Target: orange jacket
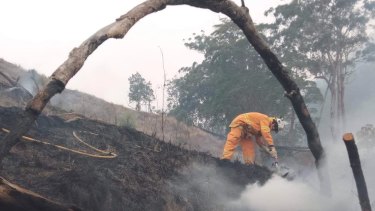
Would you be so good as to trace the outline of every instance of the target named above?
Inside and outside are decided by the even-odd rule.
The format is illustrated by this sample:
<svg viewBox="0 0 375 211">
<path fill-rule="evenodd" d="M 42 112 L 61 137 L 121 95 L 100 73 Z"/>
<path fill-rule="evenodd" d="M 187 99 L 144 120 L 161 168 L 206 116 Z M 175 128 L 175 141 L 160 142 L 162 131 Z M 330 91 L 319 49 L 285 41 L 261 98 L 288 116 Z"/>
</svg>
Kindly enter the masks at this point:
<svg viewBox="0 0 375 211">
<path fill-rule="evenodd" d="M 261 136 L 265 139 L 269 146 L 270 145 L 274 145 L 273 140 L 271 133 L 271 128 L 272 118 L 271 118 L 264 114 L 256 112 L 249 112 L 251 113 L 246 113 L 238 115 L 231 123 L 228 127 L 249 126 L 250 132 L 252 135 L 256 136 L 257 139 L 261 137 Z"/>
</svg>

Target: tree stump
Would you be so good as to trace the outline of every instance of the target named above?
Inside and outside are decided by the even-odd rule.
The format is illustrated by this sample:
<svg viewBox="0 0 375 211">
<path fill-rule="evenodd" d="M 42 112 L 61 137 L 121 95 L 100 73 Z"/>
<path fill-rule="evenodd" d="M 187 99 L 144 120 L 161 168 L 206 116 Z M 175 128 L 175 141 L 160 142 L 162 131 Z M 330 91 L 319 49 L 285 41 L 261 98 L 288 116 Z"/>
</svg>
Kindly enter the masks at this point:
<svg viewBox="0 0 375 211">
<path fill-rule="evenodd" d="M 367 188 L 365 180 L 361 166 L 360 158 L 359 156 L 357 147 L 355 143 L 354 138 L 352 133 L 345 133 L 343 137 L 343 140 L 346 146 L 348 153 L 350 163 L 353 173 L 355 180 L 359 198 L 360 204 L 362 211 L 371 211 L 371 205 L 369 200 Z"/>
</svg>

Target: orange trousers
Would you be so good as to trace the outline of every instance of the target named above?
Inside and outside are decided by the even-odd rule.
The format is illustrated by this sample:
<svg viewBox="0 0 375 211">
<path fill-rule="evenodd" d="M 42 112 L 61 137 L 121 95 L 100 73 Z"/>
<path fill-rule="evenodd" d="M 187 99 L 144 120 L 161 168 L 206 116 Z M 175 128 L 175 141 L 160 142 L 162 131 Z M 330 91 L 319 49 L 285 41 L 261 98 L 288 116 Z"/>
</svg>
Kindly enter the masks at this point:
<svg viewBox="0 0 375 211">
<path fill-rule="evenodd" d="M 221 159 L 226 159 L 231 160 L 234 154 L 236 147 L 240 144 L 242 149 L 243 155 L 243 159 L 245 164 L 254 164 L 255 158 L 255 141 L 250 137 L 252 136 L 244 138 L 244 133 L 243 135 L 242 127 L 233 127 L 227 136 L 227 140 L 226 141 Z"/>
</svg>

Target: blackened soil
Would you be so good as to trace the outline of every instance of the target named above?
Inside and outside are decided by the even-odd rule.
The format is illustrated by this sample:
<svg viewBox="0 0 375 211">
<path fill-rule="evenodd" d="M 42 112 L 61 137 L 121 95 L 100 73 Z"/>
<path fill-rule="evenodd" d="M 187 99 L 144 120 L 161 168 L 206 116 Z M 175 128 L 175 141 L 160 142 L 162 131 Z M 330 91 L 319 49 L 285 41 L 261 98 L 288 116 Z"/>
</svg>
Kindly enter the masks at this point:
<svg viewBox="0 0 375 211">
<path fill-rule="evenodd" d="M 237 198 L 247 184 L 256 182 L 263 183 L 270 178 L 271 174 L 267 169 L 257 166 L 246 166 L 239 163 L 225 163 L 209 155 L 193 151 L 185 150 L 177 146 L 157 140 L 149 136 L 130 128 L 122 128 L 87 119 L 81 118 L 71 121 L 55 116 L 40 116 L 34 125 L 26 135 L 39 140 L 94 154 L 99 154 L 80 143 L 73 137 L 73 130 L 86 142 L 100 149 L 113 151 L 118 157 L 111 159 L 102 159 L 89 157 L 59 149 L 55 147 L 33 142 L 21 141 L 15 146 L 4 160 L 1 167 L 1 176 L 14 183 L 60 203 L 67 204 L 72 204 L 84 210 L 96 211 L 131 210 L 230 210 L 226 205 L 229 200 Z M 23 111 L 18 108 L 6 108 L 0 107 L 0 127 L 10 129 L 18 126 L 16 122 L 18 115 Z M 0 141 L 5 136 L 5 132 L 0 132 Z"/>
</svg>

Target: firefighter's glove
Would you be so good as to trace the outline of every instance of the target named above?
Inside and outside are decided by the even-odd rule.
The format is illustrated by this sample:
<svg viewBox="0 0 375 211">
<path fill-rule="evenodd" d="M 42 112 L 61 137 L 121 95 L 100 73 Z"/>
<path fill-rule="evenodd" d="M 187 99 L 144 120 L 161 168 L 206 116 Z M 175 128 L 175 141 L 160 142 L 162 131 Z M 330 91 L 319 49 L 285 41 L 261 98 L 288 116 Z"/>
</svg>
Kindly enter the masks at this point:
<svg viewBox="0 0 375 211">
<path fill-rule="evenodd" d="M 270 154 L 272 158 L 277 159 L 278 159 L 277 152 L 274 146 L 272 145 L 271 144 L 268 148 L 269 150 L 269 154 Z"/>
</svg>

